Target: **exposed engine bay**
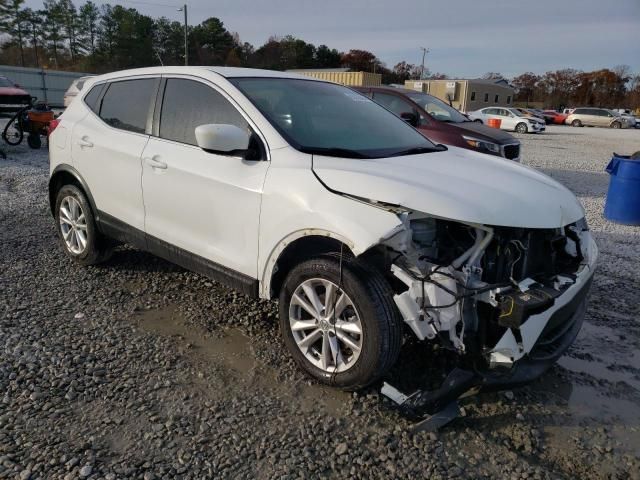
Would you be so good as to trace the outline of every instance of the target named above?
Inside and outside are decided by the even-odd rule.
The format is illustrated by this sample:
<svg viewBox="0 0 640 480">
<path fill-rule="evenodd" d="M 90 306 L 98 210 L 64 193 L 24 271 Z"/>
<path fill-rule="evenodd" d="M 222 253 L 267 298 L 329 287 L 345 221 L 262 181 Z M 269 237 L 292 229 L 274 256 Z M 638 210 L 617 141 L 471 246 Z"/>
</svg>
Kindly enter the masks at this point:
<svg viewBox="0 0 640 480">
<path fill-rule="evenodd" d="M 597 250 L 584 220 L 556 229 L 529 229 L 468 224 L 435 218 L 426 214 L 402 212 L 399 216 L 403 224 L 382 240 L 386 265 L 396 292 L 394 299 L 404 320 L 419 340 L 440 341 L 445 348 L 452 349 L 465 358 L 474 369 L 509 367 L 531 351 L 543 333 L 555 335 L 564 328 L 562 317 L 551 320 L 562 307 L 570 302 L 591 278 Z"/>
</svg>

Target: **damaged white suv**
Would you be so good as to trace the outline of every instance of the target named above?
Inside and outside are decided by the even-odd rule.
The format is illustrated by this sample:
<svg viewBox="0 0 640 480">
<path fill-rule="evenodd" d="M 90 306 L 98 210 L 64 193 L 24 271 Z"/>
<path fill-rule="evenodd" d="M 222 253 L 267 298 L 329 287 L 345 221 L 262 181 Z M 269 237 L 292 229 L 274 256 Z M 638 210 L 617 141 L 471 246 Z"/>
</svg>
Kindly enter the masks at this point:
<svg viewBox="0 0 640 480">
<path fill-rule="evenodd" d="M 126 242 L 228 284 L 251 296 L 278 299 L 283 340 L 298 364 L 319 381 L 347 389 L 359 389 L 380 378 L 395 363 L 401 347 L 404 326 L 424 342 L 438 342 L 460 354 L 460 364 L 481 373 L 485 384 L 505 378 L 526 380 L 540 373 L 569 346 L 581 326 L 597 253 L 580 204 L 568 189 L 535 170 L 488 155 L 434 144 L 386 109 L 347 87 L 286 73 L 232 68 L 165 67 L 118 72 L 88 79 L 83 91 L 56 123 L 50 139 L 50 204 L 63 248 L 70 257 L 85 266 L 105 260 L 116 241 Z"/>
</svg>

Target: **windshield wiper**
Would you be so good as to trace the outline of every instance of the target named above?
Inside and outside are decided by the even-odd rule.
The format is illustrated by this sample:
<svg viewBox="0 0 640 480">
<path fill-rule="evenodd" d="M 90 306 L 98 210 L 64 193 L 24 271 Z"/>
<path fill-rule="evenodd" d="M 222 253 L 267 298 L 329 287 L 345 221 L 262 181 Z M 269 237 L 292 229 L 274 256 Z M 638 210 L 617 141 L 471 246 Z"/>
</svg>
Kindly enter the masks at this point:
<svg viewBox="0 0 640 480">
<path fill-rule="evenodd" d="M 437 146 L 433 147 L 415 147 L 405 150 L 397 152 L 390 156 L 402 156 L 419 154 L 426 153 L 440 152 L 441 151 L 448 150 L 443 146 Z"/>
<path fill-rule="evenodd" d="M 366 159 L 371 157 L 358 151 L 354 150 L 337 147 L 306 147 L 302 146 L 299 150 L 304 153 L 315 154 L 340 157 L 353 158 Z"/>
</svg>

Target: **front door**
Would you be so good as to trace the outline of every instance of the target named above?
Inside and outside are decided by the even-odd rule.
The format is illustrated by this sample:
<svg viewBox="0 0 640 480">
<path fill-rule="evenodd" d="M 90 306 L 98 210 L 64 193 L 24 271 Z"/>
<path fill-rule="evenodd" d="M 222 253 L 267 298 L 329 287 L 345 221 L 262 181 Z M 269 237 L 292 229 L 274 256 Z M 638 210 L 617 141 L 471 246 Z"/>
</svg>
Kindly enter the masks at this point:
<svg viewBox="0 0 640 480">
<path fill-rule="evenodd" d="M 263 184 L 269 164 L 267 160 L 246 160 L 240 157 L 206 152 L 196 145 L 195 127 L 205 124 L 231 124 L 249 130 L 249 124 L 227 97 L 210 84 L 193 78 L 174 77 L 165 79 L 167 83 L 161 85 L 162 102 L 159 111 L 157 128 L 143 152 L 143 165 L 142 184 L 145 208 L 145 229 L 151 250 L 160 243 L 179 248 L 178 255 L 195 254 L 195 261 L 206 260 L 257 279 L 259 216 Z"/>
</svg>

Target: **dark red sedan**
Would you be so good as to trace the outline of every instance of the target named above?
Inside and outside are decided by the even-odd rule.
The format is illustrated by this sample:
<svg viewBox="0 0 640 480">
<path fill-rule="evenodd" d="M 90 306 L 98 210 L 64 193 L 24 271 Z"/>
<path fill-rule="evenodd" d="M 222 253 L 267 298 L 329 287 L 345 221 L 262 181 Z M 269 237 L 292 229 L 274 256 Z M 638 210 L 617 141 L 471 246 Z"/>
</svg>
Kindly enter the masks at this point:
<svg viewBox="0 0 640 480">
<path fill-rule="evenodd" d="M 368 96 L 409 123 L 434 142 L 474 150 L 479 152 L 503 157 L 511 160 L 520 161 L 520 142 L 511 135 L 499 129 L 491 128 L 470 119 L 438 98 L 424 93 L 406 89 L 389 87 L 355 87 L 356 90 Z"/>
<path fill-rule="evenodd" d="M 7 110 L 16 110 L 31 103 L 31 96 L 25 91 L 6 77 L 0 75 L 0 111 Z"/>
</svg>

